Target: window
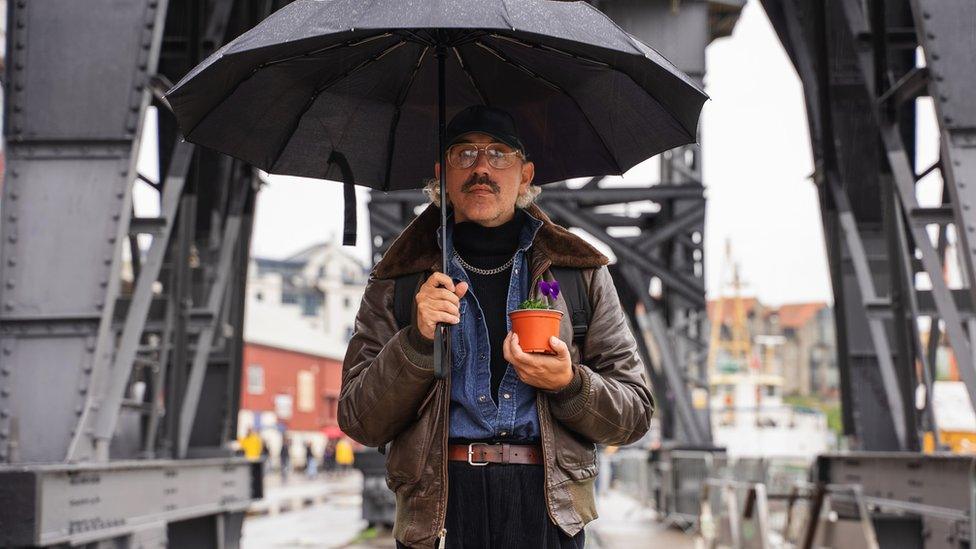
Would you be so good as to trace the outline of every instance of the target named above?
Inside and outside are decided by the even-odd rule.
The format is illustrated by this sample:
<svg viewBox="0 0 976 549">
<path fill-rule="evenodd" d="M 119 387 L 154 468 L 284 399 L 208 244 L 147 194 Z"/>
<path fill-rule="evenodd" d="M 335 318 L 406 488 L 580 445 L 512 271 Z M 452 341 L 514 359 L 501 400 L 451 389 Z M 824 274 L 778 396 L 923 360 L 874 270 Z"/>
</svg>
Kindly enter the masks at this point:
<svg viewBox="0 0 976 549">
<path fill-rule="evenodd" d="M 291 395 L 287 394 L 279 394 L 275 396 L 274 406 L 275 404 L 275 412 L 280 419 L 290 419 L 292 415 L 292 406 L 293 400 Z"/>
<path fill-rule="evenodd" d="M 256 395 L 264 393 L 264 371 L 262 366 L 257 364 L 248 365 L 247 372 L 247 393 Z"/>
<path fill-rule="evenodd" d="M 299 411 L 306 412 L 313 411 L 315 406 L 315 374 L 307 370 L 298 371 L 297 384 L 297 406 Z"/>
</svg>

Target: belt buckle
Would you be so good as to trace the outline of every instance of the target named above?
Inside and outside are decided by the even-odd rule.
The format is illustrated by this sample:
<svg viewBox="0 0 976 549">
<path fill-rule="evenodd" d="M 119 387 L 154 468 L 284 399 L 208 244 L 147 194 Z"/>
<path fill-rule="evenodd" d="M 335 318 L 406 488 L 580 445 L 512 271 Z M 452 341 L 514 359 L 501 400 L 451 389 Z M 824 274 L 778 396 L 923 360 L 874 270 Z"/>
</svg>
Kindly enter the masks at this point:
<svg viewBox="0 0 976 549">
<path fill-rule="evenodd" d="M 485 443 L 470 443 L 468 446 L 468 457 L 467 461 L 469 465 L 476 466 L 485 466 L 489 463 L 488 461 L 480 462 L 472 462 L 473 454 L 473 446 L 479 445 L 488 446 L 491 444 Z"/>
</svg>

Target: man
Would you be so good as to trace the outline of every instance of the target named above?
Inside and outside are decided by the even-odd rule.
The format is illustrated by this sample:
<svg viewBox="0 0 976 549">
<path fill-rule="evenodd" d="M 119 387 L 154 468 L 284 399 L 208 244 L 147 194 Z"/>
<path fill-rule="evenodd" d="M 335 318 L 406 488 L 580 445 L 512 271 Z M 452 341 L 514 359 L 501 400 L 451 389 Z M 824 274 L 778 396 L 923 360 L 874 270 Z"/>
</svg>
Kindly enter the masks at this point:
<svg viewBox="0 0 976 549">
<path fill-rule="evenodd" d="M 445 235 L 439 235 L 439 187 L 428 186 L 433 203 L 401 233 L 371 273 L 344 362 L 338 421 L 343 431 L 366 446 L 390 444 L 387 454 L 387 485 L 395 492 L 397 508 L 394 532 L 398 547 L 583 547 L 585 524 L 597 517 L 592 486 L 597 469 L 594 443 L 625 445 L 638 439 L 648 430 L 654 404 L 633 337 L 627 326 L 603 256 L 583 240 L 553 223 L 532 201 L 540 189 L 531 185 L 535 167 L 528 159 L 512 116 L 498 109 L 478 106 L 463 110 L 447 126 L 447 166 L 434 165 L 435 178 L 446 168 L 446 188 L 452 211 Z M 566 303 L 561 296 L 554 305 L 564 312 L 558 337 L 549 341 L 556 355 L 523 353 L 507 317 L 542 279 L 551 280 L 553 266 L 581 269 L 592 312 L 584 344 L 576 345 Z M 415 298 L 412 324 L 399 330 L 394 312 L 395 278 L 418 272 L 423 273 Z M 432 340 L 437 322 L 452 324 L 452 362 L 448 379 L 434 380 Z M 441 240 L 452 252 L 449 273 L 441 273 Z"/>
</svg>

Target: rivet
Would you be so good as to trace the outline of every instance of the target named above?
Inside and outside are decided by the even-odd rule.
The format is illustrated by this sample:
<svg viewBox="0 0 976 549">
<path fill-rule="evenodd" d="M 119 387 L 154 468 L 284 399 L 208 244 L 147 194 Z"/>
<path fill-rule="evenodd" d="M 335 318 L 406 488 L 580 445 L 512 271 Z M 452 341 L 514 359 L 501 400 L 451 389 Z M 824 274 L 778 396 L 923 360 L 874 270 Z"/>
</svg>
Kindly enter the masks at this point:
<svg viewBox="0 0 976 549">
<path fill-rule="evenodd" d="M 116 196 L 118 199 L 122 199 L 124 196 L 124 192 L 118 192 L 117 194 L 116 192 Z"/>
<path fill-rule="evenodd" d="M 933 52 L 932 54 L 931 52 L 931 56 L 933 60 L 937 60 L 941 58 L 940 57 L 939 54 Z"/>
<path fill-rule="evenodd" d="M 96 308 L 101 309 L 104 307 L 104 303 L 102 302 L 97 302 L 95 305 Z"/>
<path fill-rule="evenodd" d="M 107 239 L 109 243 L 113 243 L 117 240 L 116 239 L 113 235 L 113 237 L 110 237 Z"/>
<path fill-rule="evenodd" d="M 17 215 L 15 214 L 11 214 L 8 216 L 8 220 L 12 222 L 18 221 L 17 220 Z"/>
<path fill-rule="evenodd" d="M 9 347 L 5 347 L 2 352 L 4 353 L 2 354 L 9 356 L 12 352 L 12 351 Z"/>
<path fill-rule="evenodd" d="M 9 396 L 9 390 L 5 388 L 4 389 L 0 389 L 0 396 L 5 397 Z"/>
<path fill-rule="evenodd" d="M 928 19 L 932 18 L 931 17 L 931 13 L 926 11 L 923 11 L 922 16 L 923 14 L 923 18 Z"/>
<path fill-rule="evenodd" d="M 5 418 L 9 416 L 9 410 L 5 409 L 1 410 L 0 411 L 0 417 L 1 417 Z"/>
<path fill-rule="evenodd" d="M 8 311 L 13 310 L 13 305 L 9 303 L 5 303 L 4 308 L 4 309 Z"/>
<path fill-rule="evenodd" d="M 17 240 L 16 236 L 12 235 L 11 234 L 8 238 L 8 241 L 12 243 L 16 242 Z"/>
<path fill-rule="evenodd" d="M 19 172 L 16 170 L 11 170 L 10 173 L 11 177 L 19 177 Z"/>
<path fill-rule="evenodd" d="M 16 261 L 12 258 L 9 258 L 7 262 L 8 266 L 14 266 L 16 265 Z"/>
<path fill-rule="evenodd" d="M 81 395 L 85 394 L 87 390 L 86 386 L 82 385 L 83 386 L 79 386 L 78 390 Z"/>
<path fill-rule="evenodd" d="M 13 200 L 17 200 L 19 197 L 19 193 L 18 193 L 15 191 L 11 191 L 9 195 L 10 199 Z"/>
<path fill-rule="evenodd" d="M 107 258 L 103 261 L 105 265 L 111 265 L 112 261 L 111 258 Z"/>
<path fill-rule="evenodd" d="M 15 285 L 13 281 L 7 281 L 6 284 L 6 288 L 11 289 L 12 289 L 16 286 Z"/>
</svg>

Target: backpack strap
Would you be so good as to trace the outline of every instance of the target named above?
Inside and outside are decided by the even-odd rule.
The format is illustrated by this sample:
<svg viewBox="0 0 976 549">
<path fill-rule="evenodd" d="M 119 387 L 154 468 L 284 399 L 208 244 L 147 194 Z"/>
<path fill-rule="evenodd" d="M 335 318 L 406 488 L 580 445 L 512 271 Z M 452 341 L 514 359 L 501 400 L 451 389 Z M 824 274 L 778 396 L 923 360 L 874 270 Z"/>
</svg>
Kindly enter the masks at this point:
<svg viewBox="0 0 976 549">
<path fill-rule="evenodd" d="M 410 325 L 413 321 L 413 311 L 416 295 L 423 273 L 418 272 L 399 276 L 394 279 L 394 298 L 393 302 L 394 314 L 399 331 Z"/>
<path fill-rule="evenodd" d="M 577 346 L 582 349 L 588 329 L 589 322 L 591 315 L 591 309 L 586 286 L 581 269 L 569 267 L 558 267 L 554 266 L 549 269 L 555 278 L 559 281 L 561 290 L 566 301 L 570 314 L 570 318 L 573 328 L 573 339 Z"/>
</svg>

